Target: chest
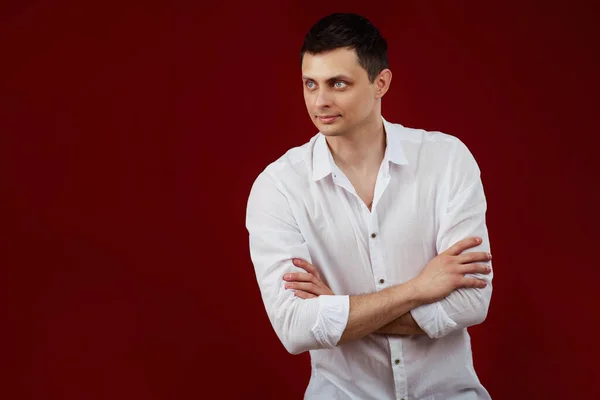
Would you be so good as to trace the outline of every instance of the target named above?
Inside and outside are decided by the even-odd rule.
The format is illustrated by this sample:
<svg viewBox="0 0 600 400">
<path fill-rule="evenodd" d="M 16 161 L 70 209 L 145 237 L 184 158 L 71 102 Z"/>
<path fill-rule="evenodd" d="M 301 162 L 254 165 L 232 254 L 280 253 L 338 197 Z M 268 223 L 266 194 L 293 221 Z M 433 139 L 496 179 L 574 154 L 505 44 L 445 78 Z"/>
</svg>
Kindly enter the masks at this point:
<svg viewBox="0 0 600 400">
<path fill-rule="evenodd" d="M 396 175 L 395 179 L 374 181 L 359 181 L 351 187 L 331 181 L 324 181 L 312 188 L 305 198 L 302 210 L 297 217 L 298 223 L 310 251 L 312 260 L 335 293 L 355 294 L 369 292 L 377 289 L 381 281 L 388 285 L 401 283 L 416 276 L 434 255 L 438 223 L 435 187 L 422 180 L 417 181 L 409 176 L 404 177 Z M 373 200 L 373 209 L 365 207 Z"/>
<path fill-rule="evenodd" d="M 377 174 L 373 174 L 365 176 L 357 175 L 359 174 L 346 173 L 346 176 L 350 185 L 351 185 L 355 192 L 357 197 L 366 205 L 367 209 L 371 210 L 374 199 L 374 193 L 376 185 L 377 179 Z"/>
</svg>

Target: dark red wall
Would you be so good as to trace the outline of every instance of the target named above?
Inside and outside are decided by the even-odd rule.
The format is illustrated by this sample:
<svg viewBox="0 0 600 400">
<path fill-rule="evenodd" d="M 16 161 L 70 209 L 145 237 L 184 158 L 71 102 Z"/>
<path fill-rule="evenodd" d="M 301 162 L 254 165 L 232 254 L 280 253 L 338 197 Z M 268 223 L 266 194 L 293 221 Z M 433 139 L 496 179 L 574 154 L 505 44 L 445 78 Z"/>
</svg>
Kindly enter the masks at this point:
<svg viewBox="0 0 600 400">
<path fill-rule="evenodd" d="M 597 293 L 600 266 L 595 253 L 598 248 L 598 101 L 597 18 L 588 4 L 570 1 L 451 2 L 447 1 L 308 1 L 265 6 L 255 2 L 172 2 L 4 1 L 0 6 L 0 164 L 2 246 L 0 250 L 1 350 L 0 399 L 182 399 L 301 398 L 309 377 L 309 355 L 288 355 L 269 325 L 256 284 L 244 224 L 247 195 L 256 174 L 290 147 L 306 142 L 315 132 L 303 105 L 298 56 L 304 33 L 319 17 L 334 11 L 354 11 L 370 17 L 388 39 L 393 82 L 382 107 L 389 121 L 457 135 L 470 147 L 481 167 L 489 205 L 488 218 L 496 275 L 490 314 L 484 324 L 471 329 L 476 369 L 494 399 L 600 399 Z"/>
</svg>

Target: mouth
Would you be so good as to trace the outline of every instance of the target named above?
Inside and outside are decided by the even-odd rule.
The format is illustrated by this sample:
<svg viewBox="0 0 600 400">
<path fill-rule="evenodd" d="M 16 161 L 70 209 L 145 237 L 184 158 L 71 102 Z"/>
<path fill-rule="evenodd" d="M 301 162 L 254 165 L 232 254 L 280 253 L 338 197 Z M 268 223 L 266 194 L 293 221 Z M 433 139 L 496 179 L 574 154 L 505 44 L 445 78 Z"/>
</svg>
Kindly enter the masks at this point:
<svg viewBox="0 0 600 400">
<path fill-rule="evenodd" d="M 325 115 L 323 116 L 317 116 L 317 119 L 321 122 L 327 124 L 328 124 L 332 123 L 338 119 L 339 115 Z"/>
</svg>

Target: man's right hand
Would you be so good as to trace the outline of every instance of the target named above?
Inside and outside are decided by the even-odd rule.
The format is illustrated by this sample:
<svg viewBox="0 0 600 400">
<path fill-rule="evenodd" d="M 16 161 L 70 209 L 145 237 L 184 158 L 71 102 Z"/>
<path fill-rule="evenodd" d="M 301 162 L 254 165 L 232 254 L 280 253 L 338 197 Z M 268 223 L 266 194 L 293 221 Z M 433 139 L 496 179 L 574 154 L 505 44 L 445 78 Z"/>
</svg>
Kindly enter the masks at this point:
<svg viewBox="0 0 600 400">
<path fill-rule="evenodd" d="M 484 252 L 474 252 L 462 254 L 465 250 L 475 247 L 481 244 L 481 239 L 473 237 L 459 241 L 444 252 L 435 257 L 413 281 L 418 291 L 419 300 L 425 303 L 432 303 L 442 299 L 458 288 L 485 288 L 487 284 L 484 280 L 470 277 L 465 277 L 465 274 L 488 274 L 492 271 L 489 266 L 477 263 L 480 262 L 487 262 L 491 260 L 491 254 Z"/>
</svg>

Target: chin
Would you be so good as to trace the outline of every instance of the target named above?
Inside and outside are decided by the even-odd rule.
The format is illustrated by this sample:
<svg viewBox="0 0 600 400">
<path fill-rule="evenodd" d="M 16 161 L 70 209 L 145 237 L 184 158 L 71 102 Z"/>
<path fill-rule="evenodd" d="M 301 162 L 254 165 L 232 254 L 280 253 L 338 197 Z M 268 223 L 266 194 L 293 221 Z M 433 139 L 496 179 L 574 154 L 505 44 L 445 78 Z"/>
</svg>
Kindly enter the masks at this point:
<svg viewBox="0 0 600 400">
<path fill-rule="evenodd" d="M 317 122 L 315 125 L 323 135 L 328 136 L 339 136 L 343 135 L 343 130 L 341 125 L 338 120 L 338 123 L 330 124 L 326 124 Z"/>
<path fill-rule="evenodd" d="M 321 129 L 320 131 L 324 136 L 329 137 L 336 137 L 343 136 L 343 132 L 340 131 L 336 129 L 334 130 L 335 129 L 328 130 L 330 129 Z"/>
<path fill-rule="evenodd" d="M 316 126 L 323 135 L 328 136 L 340 136 L 341 134 L 340 130 L 338 127 L 334 127 L 330 125 L 318 124 Z"/>
</svg>

